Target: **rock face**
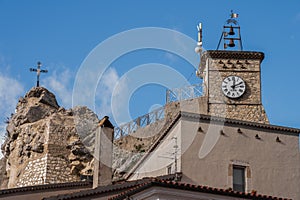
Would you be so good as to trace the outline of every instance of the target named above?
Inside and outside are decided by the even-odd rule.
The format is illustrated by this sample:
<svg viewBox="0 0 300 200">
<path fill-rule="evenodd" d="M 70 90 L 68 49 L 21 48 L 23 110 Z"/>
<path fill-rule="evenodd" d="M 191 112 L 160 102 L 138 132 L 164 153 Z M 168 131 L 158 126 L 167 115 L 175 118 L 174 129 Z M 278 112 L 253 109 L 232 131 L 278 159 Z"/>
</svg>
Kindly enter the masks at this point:
<svg viewBox="0 0 300 200">
<path fill-rule="evenodd" d="M 6 171 L 6 158 L 4 157 L 3 156 L 0 160 L 0 188 L 3 189 L 7 188 L 8 183 L 8 179 Z"/>
<path fill-rule="evenodd" d="M 81 175 L 92 175 L 92 166 L 93 158 L 90 152 L 83 143 L 78 132 L 92 135 L 99 120 L 95 114 L 86 107 L 78 107 L 68 110 L 59 107 L 54 95 L 46 89 L 41 87 L 34 87 L 26 94 L 24 98 L 20 98 L 16 108 L 16 113 L 12 115 L 7 126 L 7 138 L 2 148 L 3 153 L 6 161 L 6 172 L 4 173 L 8 179 L 8 188 L 42 184 L 68 182 L 80 180 Z M 93 141 L 87 139 L 86 143 L 92 144 Z M 81 121 L 82 117 L 86 120 Z M 86 126 L 87 123 L 92 125 Z"/>
<path fill-rule="evenodd" d="M 16 108 L 16 113 L 12 115 L 8 122 L 7 129 L 7 139 L 1 148 L 5 157 L 0 160 L 0 188 L 6 188 L 19 187 L 44 184 L 78 181 L 83 177 L 93 176 L 93 157 L 95 138 L 95 132 L 98 126 L 99 120 L 96 114 L 86 107 L 76 107 L 72 109 L 66 110 L 58 105 L 54 95 L 46 89 L 41 87 L 34 87 L 25 96 L 20 98 Z M 130 135 L 114 140 L 112 169 L 113 167 L 113 180 L 116 181 L 122 179 L 145 153 L 149 148 L 159 137 L 169 124 L 174 117 L 171 112 L 166 112 L 166 118 L 138 130 Z"/>
</svg>

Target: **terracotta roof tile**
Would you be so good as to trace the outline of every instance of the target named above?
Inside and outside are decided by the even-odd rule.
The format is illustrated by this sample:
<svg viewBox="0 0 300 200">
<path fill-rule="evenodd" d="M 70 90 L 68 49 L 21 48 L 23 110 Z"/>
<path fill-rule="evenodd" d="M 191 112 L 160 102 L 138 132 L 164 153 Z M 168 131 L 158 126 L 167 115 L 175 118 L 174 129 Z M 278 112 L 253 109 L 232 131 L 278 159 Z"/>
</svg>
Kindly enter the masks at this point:
<svg viewBox="0 0 300 200">
<path fill-rule="evenodd" d="M 60 183 L 54 184 L 48 184 L 42 185 L 30 186 L 15 188 L 0 190 L 0 199 L 2 195 L 3 196 L 10 194 L 15 194 L 29 192 L 37 192 L 45 190 L 54 189 L 74 188 L 79 187 L 92 187 L 92 183 L 89 181 L 81 181 L 79 182 Z"/>
<path fill-rule="evenodd" d="M 108 199 L 113 200 L 122 200 L 128 198 L 128 196 L 134 195 L 143 190 L 149 188 L 153 186 L 158 186 L 162 187 L 173 188 L 181 190 L 186 190 L 190 191 L 208 193 L 212 194 L 229 196 L 243 198 L 249 199 L 266 200 L 277 200 L 279 199 L 284 200 L 289 200 L 285 198 L 272 197 L 272 196 L 257 194 L 240 192 L 226 189 L 214 188 L 206 186 L 196 185 L 172 181 L 167 181 L 159 179 L 153 180 L 154 179 L 149 179 L 148 181 L 142 184 L 140 184 L 124 192 Z"/>
<path fill-rule="evenodd" d="M 132 181 L 127 181 L 117 182 L 111 185 L 104 186 L 98 187 L 94 189 L 86 190 L 78 192 L 74 192 L 72 193 L 59 195 L 50 197 L 44 198 L 44 200 L 58 200 L 75 199 L 88 197 L 101 195 L 102 196 L 109 195 L 113 193 L 116 193 L 121 194 L 127 191 L 129 191 L 136 187 L 139 188 L 144 185 L 146 186 L 149 181 L 162 180 L 168 181 L 169 180 L 174 180 L 177 175 L 181 178 L 181 174 L 180 173 L 176 175 L 175 174 L 160 176 L 155 178 L 151 177 L 141 179 Z"/>
</svg>

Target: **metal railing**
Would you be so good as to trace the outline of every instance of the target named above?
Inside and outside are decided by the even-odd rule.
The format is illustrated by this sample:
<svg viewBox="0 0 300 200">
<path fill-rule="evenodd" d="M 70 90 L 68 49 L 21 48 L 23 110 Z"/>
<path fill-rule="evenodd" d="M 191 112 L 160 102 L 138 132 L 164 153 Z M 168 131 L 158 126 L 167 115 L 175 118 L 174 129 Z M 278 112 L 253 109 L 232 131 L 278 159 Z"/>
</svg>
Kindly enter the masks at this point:
<svg viewBox="0 0 300 200">
<path fill-rule="evenodd" d="M 135 132 L 140 128 L 145 127 L 157 121 L 164 119 L 165 112 L 165 107 L 161 107 L 149 113 L 139 117 L 127 123 L 115 128 L 114 131 L 114 138 L 117 139 L 130 134 L 131 133 Z M 194 84 L 196 85 L 192 85 L 181 88 L 176 88 L 171 90 L 167 90 L 166 94 L 167 104 L 169 103 L 196 98 L 202 96 L 202 84 Z"/>
<path fill-rule="evenodd" d="M 115 128 L 114 131 L 115 139 L 117 139 L 130 134 L 131 133 L 136 131 L 140 128 L 144 127 L 153 123 L 160 120 L 164 119 L 164 111 L 165 107 L 161 107 L 149 113 L 139 117 L 130 122 L 127 123 Z"/>
<path fill-rule="evenodd" d="M 176 88 L 169 90 L 169 88 L 166 92 L 166 103 L 168 103 L 180 101 L 191 99 L 199 97 L 203 95 L 202 84 L 196 84 L 192 85 L 180 88 Z"/>
</svg>

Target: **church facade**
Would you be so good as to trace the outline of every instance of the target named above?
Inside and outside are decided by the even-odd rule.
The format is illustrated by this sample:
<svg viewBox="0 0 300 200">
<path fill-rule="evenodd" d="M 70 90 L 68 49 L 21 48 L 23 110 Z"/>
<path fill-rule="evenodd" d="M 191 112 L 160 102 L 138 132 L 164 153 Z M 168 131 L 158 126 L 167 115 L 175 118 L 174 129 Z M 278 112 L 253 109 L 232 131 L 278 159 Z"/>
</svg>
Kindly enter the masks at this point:
<svg viewBox="0 0 300 200">
<path fill-rule="evenodd" d="M 112 182 L 112 163 L 113 147 L 100 140 L 106 135 L 111 141 L 113 137 L 113 127 L 106 117 L 98 124 L 98 148 L 94 148 L 100 160 L 94 159 L 94 185 L 76 183 L 76 190 L 69 184 L 67 190 L 61 191 L 59 186 L 54 183 L 53 188 L 58 188 L 58 192 L 49 194 L 54 196 L 45 199 L 167 199 L 275 199 L 279 197 L 290 199 L 300 199 L 300 172 L 299 129 L 271 125 L 262 104 L 261 79 L 261 70 L 264 53 L 260 52 L 246 51 L 210 50 L 201 53 L 198 74 L 203 80 L 203 95 L 197 98 L 170 103 L 165 106 L 165 115 L 164 124 L 156 139 L 142 156 L 129 171 L 124 171 L 124 180 Z M 22 199 L 21 189 L 10 189 L 0 192 L 0 194 L 8 199 Z M 43 188 L 36 186 L 38 199 L 42 197 L 41 192 Z M 143 127 L 138 132 L 152 131 L 147 127 Z M 232 38 L 229 45 L 234 46 Z M 202 46 L 202 37 L 198 41 Z M 110 162 L 103 163 L 103 158 Z M 83 191 L 78 191 L 81 184 Z M 27 187 L 24 191 L 31 191 Z M 139 137 L 137 133 L 133 137 Z"/>
<path fill-rule="evenodd" d="M 202 64 L 201 73 L 204 77 L 205 93 L 203 97 L 185 102 L 181 102 L 180 109 L 170 128 L 162 136 L 149 152 L 133 169 L 126 178 L 130 180 L 152 176 L 157 176 L 174 172 L 181 172 L 183 176 L 182 181 L 194 184 L 202 184 L 217 188 L 230 189 L 248 193 L 255 192 L 272 195 L 300 199 L 300 163 L 299 140 L 299 129 L 270 125 L 261 101 L 260 67 L 264 54 L 260 52 L 230 51 L 206 51 L 201 58 Z M 227 81 L 228 85 L 233 82 L 239 86 L 244 84 L 245 89 L 244 94 L 237 98 L 232 98 L 228 93 L 229 89 L 223 93 Z M 165 158 L 168 153 L 178 154 L 172 159 Z M 198 103 L 207 105 L 200 107 Z M 199 111 L 193 113 L 193 109 Z"/>
<path fill-rule="evenodd" d="M 224 50 L 209 50 L 202 53 L 202 30 L 199 28 L 198 45 L 196 52 L 200 53 L 200 60 L 198 76 L 203 79 L 203 96 L 195 99 L 182 101 L 166 107 L 170 110 L 177 111 L 177 115 L 170 124 L 168 128 L 151 148 L 148 153 L 134 167 L 127 176 L 128 180 L 133 180 L 144 177 L 160 175 L 177 172 L 182 173 L 182 181 L 193 184 L 202 184 L 214 187 L 249 193 L 259 193 L 295 199 L 300 199 L 300 170 L 299 129 L 271 125 L 262 104 L 261 77 L 261 70 L 264 53 L 260 52 L 242 50 L 242 44 L 237 21 L 232 17 L 223 28 Z M 232 51 L 225 49 L 236 46 L 234 42 L 239 42 L 240 49 Z M 233 32 L 237 29 L 238 33 Z"/>
</svg>

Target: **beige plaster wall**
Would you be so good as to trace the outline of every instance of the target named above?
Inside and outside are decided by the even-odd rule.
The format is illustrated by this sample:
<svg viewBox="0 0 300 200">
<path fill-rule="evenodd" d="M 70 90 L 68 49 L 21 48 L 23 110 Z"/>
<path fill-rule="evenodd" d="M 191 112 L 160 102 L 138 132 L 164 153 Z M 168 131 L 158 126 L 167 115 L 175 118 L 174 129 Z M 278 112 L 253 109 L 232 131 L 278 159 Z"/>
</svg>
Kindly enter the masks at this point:
<svg viewBox="0 0 300 200">
<path fill-rule="evenodd" d="M 244 127 L 225 126 L 205 123 L 201 122 L 188 120 L 182 122 L 182 138 L 186 138 L 182 148 L 187 148 L 182 157 L 182 165 L 183 181 L 225 189 L 232 188 L 232 165 L 241 165 L 246 167 L 246 192 L 256 191 L 260 193 L 280 197 L 286 197 L 296 199 L 300 199 L 300 157 L 298 140 L 298 136 L 282 132 L 273 132 L 265 130 L 259 130 L 254 128 Z M 201 126 L 203 132 L 197 132 L 199 126 Z M 255 139 L 256 133 L 262 139 Z M 276 142 L 277 135 L 282 142 Z M 239 127 L 243 133 L 236 132 Z M 186 135 L 193 135 L 193 137 L 186 137 Z M 223 135 L 219 133 L 223 129 Z"/>
<path fill-rule="evenodd" d="M 232 178 L 232 171 L 233 165 L 245 166 L 246 186 L 246 192 L 255 192 L 262 194 L 295 199 L 300 199 L 300 167 L 299 136 L 294 133 L 273 131 L 242 125 L 238 125 L 240 126 L 209 123 L 198 119 L 183 116 L 159 145 L 154 152 L 150 154 L 136 170 L 129 180 L 139 179 L 145 177 L 153 177 L 167 174 L 167 166 L 175 162 L 167 158 L 170 153 L 174 151 L 173 147 L 174 143 L 172 139 L 175 135 L 178 139 L 179 150 L 178 163 L 178 171 L 183 173 L 183 177 L 182 181 L 194 184 L 226 189 L 233 188 Z M 275 141 L 278 136 L 281 142 Z M 255 139 L 257 134 L 261 139 Z M 238 133 L 238 127 L 242 133 Z"/>
<path fill-rule="evenodd" d="M 175 140 L 172 138 L 176 137 L 179 148 L 178 147 L 177 170 L 181 172 L 181 157 L 180 159 L 181 151 L 180 146 L 182 138 L 181 137 L 181 122 L 177 123 L 179 124 L 176 124 L 169 134 L 160 143 L 159 148 L 158 148 L 150 154 L 140 166 L 136 169 L 134 173 L 129 179 L 130 180 L 134 180 L 139 179 L 145 177 L 153 177 L 167 174 L 167 166 L 171 166 L 172 173 L 175 173 L 174 150 Z"/>
</svg>

